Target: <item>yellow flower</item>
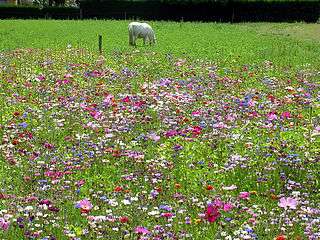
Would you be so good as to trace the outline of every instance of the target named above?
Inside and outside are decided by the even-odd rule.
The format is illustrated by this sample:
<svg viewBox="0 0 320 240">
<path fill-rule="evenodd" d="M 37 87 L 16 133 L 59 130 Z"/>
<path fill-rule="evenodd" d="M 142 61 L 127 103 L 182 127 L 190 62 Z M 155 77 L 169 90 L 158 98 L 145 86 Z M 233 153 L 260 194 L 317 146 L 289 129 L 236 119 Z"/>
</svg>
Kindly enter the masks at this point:
<svg viewBox="0 0 320 240">
<path fill-rule="evenodd" d="M 195 219 L 195 223 L 198 224 L 201 222 L 201 219 Z"/>
</svg>

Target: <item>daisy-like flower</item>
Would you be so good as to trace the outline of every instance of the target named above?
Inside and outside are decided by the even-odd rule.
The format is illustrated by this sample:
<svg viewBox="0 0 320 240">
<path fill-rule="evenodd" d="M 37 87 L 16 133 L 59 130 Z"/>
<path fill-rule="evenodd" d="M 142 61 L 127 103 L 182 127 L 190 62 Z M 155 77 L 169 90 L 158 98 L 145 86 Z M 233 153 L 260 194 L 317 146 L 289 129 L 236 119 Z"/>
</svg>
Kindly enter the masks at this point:
<svg viewBox="0 0 320 240">
<path fill-rule="evenodd" d="M 236 185 L 232 185 L 230 186 L 226 186 L 222 187 L 223 190 L 230 191 L 237 189 L 237 186 Z"/>
</svg>

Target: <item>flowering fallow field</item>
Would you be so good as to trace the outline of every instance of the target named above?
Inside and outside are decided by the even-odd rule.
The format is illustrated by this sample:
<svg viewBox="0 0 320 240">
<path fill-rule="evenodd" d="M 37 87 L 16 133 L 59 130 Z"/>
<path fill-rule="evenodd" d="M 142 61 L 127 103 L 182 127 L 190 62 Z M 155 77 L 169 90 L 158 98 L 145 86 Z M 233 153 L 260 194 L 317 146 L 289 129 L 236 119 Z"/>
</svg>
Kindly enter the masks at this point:
<svg viewBox="0 0 320 240">
<path fill-rule="evenodd" d="M 197 58 L 167 54 L 149 49 L 142 51 L 138 48 L 125 51 L 115 51 L 103 57 L 85 49 L 69 46 L 61 49 L 48 49 L 26 48 L 4 51 L 0 55 L 0 144 L 0 177 L 0 238 L 5 239 L 40 239 L 44 240 L 63 239 L 227 239 L 306 239 L 315 240 L 320 238 L 319 180 L 320 112 L 320 71 L 312 65 L 285 66 L 267 60 L 254 64 L 244 64 L 234 61 L 229 64 Z"/>
</svg>

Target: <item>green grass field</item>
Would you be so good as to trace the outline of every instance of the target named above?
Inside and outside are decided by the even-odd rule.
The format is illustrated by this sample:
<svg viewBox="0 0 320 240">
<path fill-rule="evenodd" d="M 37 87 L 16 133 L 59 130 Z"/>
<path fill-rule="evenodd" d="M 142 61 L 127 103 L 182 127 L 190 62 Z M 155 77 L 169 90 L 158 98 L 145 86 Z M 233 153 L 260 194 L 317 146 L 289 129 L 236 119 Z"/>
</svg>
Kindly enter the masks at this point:
<svg viewBox="0 0 320 240">
<path fill-rule="evenodd" d="M 319 24 L 233 24 L 152 22 L 158 41 L 157 46 L 142 46 L 142 40 L 136 49 L 128 46 L 127 21 L 79 21 L 7 20 L 0 23 L 0 239 L 10 240 L 25 239 L 57 240 L 122 239 L 146 240 L 207 239 L 225 240 L 248 239 L 277 240 L 320 239 L 320 201 L 319 158 L 320 134 L 320 55 Z M 104 55 L 99 57 L 97 43 L 99 33 L 103 35 Z"/>
<path fill-rule="evenodd" d="M 284 65 L 293 65 L 310 64 L 320 66 L 320 35 L 319 24 L 270 24 L 266 23 L 256 24 L 238 24 L 190 23 L 152 22 L 151 24 L 155 30 L 158 40 L 158 45 L 151 50 L 153 51 L 166 54 L 183 55 L 198 58 L 205 58 L 228 63 L 239 62 L 244 64 L 253 63 L 269 60 Z M 106 53 L 114 51 L 126 51 L 131 50 L 128 45 L 127 26 L 129 21 L 51 21 L 35 20 L 29 21 L 17 20 L 7 21 L 0 21 L 0 49 L 31 48 L 44 48 L 63 49 L 69 44 L 75 47 L 86 48 L 97 52 L 98 44 L 98 35 L 102 34 L 104 42 L 103 46 Z"/>
</svg>

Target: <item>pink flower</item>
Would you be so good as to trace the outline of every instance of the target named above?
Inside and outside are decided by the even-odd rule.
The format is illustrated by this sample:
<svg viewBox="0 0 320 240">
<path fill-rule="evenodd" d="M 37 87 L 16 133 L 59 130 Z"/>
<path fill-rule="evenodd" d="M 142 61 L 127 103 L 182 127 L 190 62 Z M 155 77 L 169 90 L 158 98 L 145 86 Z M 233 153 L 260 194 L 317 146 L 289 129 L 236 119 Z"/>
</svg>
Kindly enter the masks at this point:
<svg viewBox="0 0 320 240">
<path fill-rule="evenodd" d="M 192 116 L 199 117 L 201 113 L 199 110 L 198 111 L 194 111 L 192 112 Z"/>
<path fill-rule="evenodd" d="M 135 229 L 135 233 L 142 234 L 147 234 L 151 232 L 146 228 L 141 226 L 137 226 Z"/>
<path fill-rule="evenodd" d="M 255 100 L 254 102 L 251 98 L 248 102 L 248 105 L 252 107 L 255 106 Z"/>
<path fill-rule="evenodd" d="M 277 114 L 276 116 L 275 112 L 271 112 L 267 114 L 267 116 L 268 120 L 273 121 L 271 120 L 276 120 L 277 118 Z"/>
<path fill-rule="evenodd" d="M 224 129 L 228 127 L 225 123 L 221 122 L 215 124 L 213 124 L 213 128 L 222 129 Z"/>
<path fill-rule="evenodd" d="M 227 212 L 233 209 L 233 205 L 230 203 L 225 203 L 223 207 L 223 209 L 226 213 Z"/>
<path fill-rule="evenodd" d="M 221 199 L 217 198 L 213 201 L 213 205 L 219 208 L 223 208 L 224 203 L 223 202 Z"/>
<path fill-rule="evenodd" d="M 160 136 L 159 136 L 154 133 L 150 133 L 148 136 L 149 138 L 156 142 L 160 140 Z"/>
<path fill-rule="evenodd" d="M 281 115 L 282 118 L 286 118 L 287 119 L 291 117 L 291 113 L 287 111 L 285 113 L 284 111 Z"/>
<path fill-rule="evenodd" d="M 207 207 L 206 213 L 205 214 L 205 218 L 211 223 L 216 221 L 220 216 L 221 215 L 219 211 L 219 207 L 212 204 L 209 204 Z"/>
<path fill-rule="evenodd" d="M 45 80 L 45 76 L 41 74 L 38 76 L 37 75 L 37 79 L 40 81 L 44 81 Z"/>
<path fill-rule="evenodd" d="M 279 202 L 278 205 L 280 207 L 287 209 L 287 208 L 296 209 L 298 202 L 296 199 L 289 197 L 288 198 L 282 197 Z"/>
<path fill-rule="evenodd" d="M 128 97 L 130 96 L 127 96 L 120 101 L 128 103 L 131 102 L 130 98 Z"/>
<path fill-rule="evenodd" d="M 93 118 L 97 120 L 101 117 L 102 113 L 99 111 L 91 111 L 90 114 Z"/>
<path fill-rule="evenodd" d="M 110 106 L 112 103 L 112 101 L 114 97 L 113 95 L 107 95 L 103 101 L 103 102 L 106 106 Z"/>
<path fill-rule="evenodd" d="M 90 211 L 93 207 L 93 206 L 89 200 L 85 199 L 81 200 L 75 205 L 76 208 L 80 208 L 81 209 L 81 213 L 89 213 Z"/>
<path fill-rule="evenodd" d="M 73 75 L 69 73 L 68 73 L 64 75 L 64 78 L 69 79 L 69 78 L 73 78 Z"/>
<path fill-rule="evenodd" d="M 248 200 L 250 196 L 250 193 L 248 192 L 240 192 L 239 197 L 241 199 L 243 199 Z"/>
<path fill-rule="evenodd" d="M 4 231 L 8 230 L 9 226 L 10 226 L 10 222 L 6 221 L 4 218 L 0 218 L 0 229 L 4 230 Z"/>
</svg>

